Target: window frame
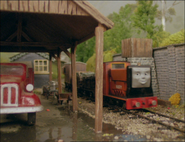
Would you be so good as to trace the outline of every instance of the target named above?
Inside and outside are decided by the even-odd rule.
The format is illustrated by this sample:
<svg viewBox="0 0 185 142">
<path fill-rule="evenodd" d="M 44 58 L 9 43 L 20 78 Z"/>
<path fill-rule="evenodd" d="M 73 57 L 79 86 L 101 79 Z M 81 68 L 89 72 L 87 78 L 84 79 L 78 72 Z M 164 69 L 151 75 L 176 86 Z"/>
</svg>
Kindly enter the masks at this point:
<svg viewBox="0 0 185 142">
<path fill-rule="evenodd" d="M 35 59 L 34 62 L 34 74 L 49 74 L 49 61 L 46 59 Z M 44 70 L 44 67 L 46 67 L 46 70 Z M 46 62 L 46 64 L 43 63 Z M 36 70 L 37 67 L 38 70 Z"/>
</svg>

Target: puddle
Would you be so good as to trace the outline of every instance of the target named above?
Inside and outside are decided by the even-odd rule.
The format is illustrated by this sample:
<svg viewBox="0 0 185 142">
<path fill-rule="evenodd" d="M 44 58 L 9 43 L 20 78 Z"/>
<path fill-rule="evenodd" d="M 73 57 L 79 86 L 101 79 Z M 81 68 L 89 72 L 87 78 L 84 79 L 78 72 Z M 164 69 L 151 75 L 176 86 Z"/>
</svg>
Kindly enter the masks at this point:
<svg viewBox="0 0 185 142">
<path fill-rule="evenodd" d="M 103 123 L 103 129 L 102 133 L 98 134 L 94 133 L 95 120 L 87 115 L 81 112 L 77 113 L 73 113 L 70 108 L 64 105 L 59 106 L 53 105 L 52 105 L 48 102 L 44 101 L 43 104 L 47 106 L 44 108 L 49 108 L 50 110 L 49 112 L 45 111 L 38 113 L 37 117 L 37 121 L 35 126 L 27 126 L 24 121 L 17 121 L 13 122 L 9 123 L 10 122 L 3 123 L 3 127 L 8 127 L 16 129 L 17 126 L 18 131 L 8 131 L 10 132 L 1 131 L 1 137 L 0 141 L 3 142 L 10 142 L 14 141 L 19 142 L 57 142 L 62 139 L 66 142 L 74 141 L 125 141 L 123 140 L 132 141 L 146 141 L 146 139 L 136 135 L 123 135 L 122 131 L 120 130 L 116 130 L 113 125 Z M 115 140 L 115 135 L 117 139 Z M 2 126 L 1 129 L 3 129 Z"/>
</svg>

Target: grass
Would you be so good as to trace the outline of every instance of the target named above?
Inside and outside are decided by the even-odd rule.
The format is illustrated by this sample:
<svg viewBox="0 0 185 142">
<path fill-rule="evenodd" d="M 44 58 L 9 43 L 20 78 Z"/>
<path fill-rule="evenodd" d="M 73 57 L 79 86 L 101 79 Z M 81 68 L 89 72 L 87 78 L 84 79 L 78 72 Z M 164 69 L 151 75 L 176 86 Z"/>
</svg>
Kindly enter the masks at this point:
<svg viewBox="0 0 185 142">
<path fill-rule="evenodd" d="M 53 62 L 52 65 L 52 80 L 56 80 L 57 82 L 58 78 L 58 75 L 57 62 Z M 64 73 L 63 75 L 62 71 L 61 69 L 61 74 L 62 80 L 64 77 Z"/>
</svg>

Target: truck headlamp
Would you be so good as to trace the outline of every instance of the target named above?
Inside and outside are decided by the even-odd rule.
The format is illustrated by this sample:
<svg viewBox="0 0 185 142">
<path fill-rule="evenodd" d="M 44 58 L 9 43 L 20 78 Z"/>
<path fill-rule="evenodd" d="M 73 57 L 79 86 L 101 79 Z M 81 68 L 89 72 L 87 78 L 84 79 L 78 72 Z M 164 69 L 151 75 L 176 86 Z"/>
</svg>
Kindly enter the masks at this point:
<svg viewBox="0 0 185 142">
<path fill-rule="evenodd" d="M 34 87 L 32 84 L 27 84 L 26 86 L 26 90 L 30 92 L 31 91 L 33 91 Z"/>
</svg>

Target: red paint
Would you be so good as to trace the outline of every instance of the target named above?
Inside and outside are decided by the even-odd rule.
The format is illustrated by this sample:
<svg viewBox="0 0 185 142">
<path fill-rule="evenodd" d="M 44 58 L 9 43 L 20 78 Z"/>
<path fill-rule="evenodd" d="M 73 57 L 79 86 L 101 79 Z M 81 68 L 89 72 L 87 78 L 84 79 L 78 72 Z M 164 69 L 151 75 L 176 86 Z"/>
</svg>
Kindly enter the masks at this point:
<svg viewBox="0 0 185 142">
<path fill-rule="evenodd" d="M 3 94 L 4 93 L 3 99 L 3 103 L 7 104 L 8 102 L 8 88 L 6 88 L 8 87 L 4 88 Z"/>
<path fill-rule="evenodd" d="M 126 100 L 126 109 L 139 109 L 144 108 L 157 107 L 157 97 L 144 97 L 140 98 L 130 98 Z M 152 101 L 156 101 L 156 105 L 152 105 L 151 103 L 151 99 Z M 140 103 L 140 107 L 136 107 L 136 103 L 139 102 Z"/>
<path fill-rule="evenodd" d="M 0 81 L 1 89 L 3 93 L 4 94 L 0 94 L 1 100 L 3 97 L 3 104 L 0 105 L 1 109 L 6 108 L 12 108 L 16 107 L 17 109 L 19 108 L 28 107 L 41 106 L 41 103 L 39 98 L 31 91 L 32 92 L 27 92 L 25 88 L 27 84 L 31 84 L 34 85 L 34 76 L 33 69 L 31 68 L 28 69 L 28 76 L 26 79 L 26 65 L 21 63 L 0 63 L 0 67 L 4 66 L 4 72 L 0 72 L 1 73 L 0 76 L 1 77 Z M 8 74 L 9 72 L 10 69 L 10 74 Z M 7 73 L 6 71 L 7 68 Z"/>
</svg>

